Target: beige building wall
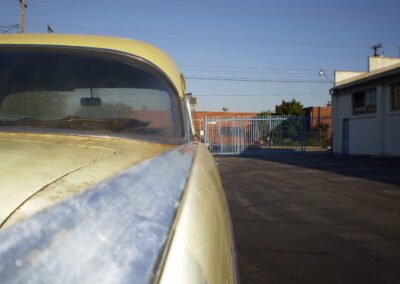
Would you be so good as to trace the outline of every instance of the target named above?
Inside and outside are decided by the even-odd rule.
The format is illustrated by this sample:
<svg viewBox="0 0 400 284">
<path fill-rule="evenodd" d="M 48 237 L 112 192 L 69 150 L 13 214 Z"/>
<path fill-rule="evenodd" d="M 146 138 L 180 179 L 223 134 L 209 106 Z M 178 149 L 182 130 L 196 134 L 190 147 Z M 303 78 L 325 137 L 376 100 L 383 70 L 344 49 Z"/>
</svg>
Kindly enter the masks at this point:
<svg viewBox="0 0 400 284">
<path fill-rule="evenodd" d="M 360 154 L 377 155 L 378 138 L 378 127 L 376 114 L 357 115 L 352 115 L 352 95 L 350 92 L 334 97 L 334 113 L 333 122 L 334 120 L 333 149 L 334 153 L 342 153 L 343 151 L 342 147 L 343 141 L 343 119 L 349 119 L 349 154 Z"/>
<path fill-rule="evenodd" d="M 388 132 L 386 143 L 387 155 L 394 156 L 400 156 L 400 114 L 394 114 L 396 115 L 391 115 L 388 120 L 387 128 L 388 128 L 390 132 Z"/>
<path fill-rule="evenodd" d="M 351 114 L 351 108 L 348 106 L 351 106 L 351 95 L 347 94 L 337 96 L 333 96 L 332 101 L 333 112 L 332 115 L 332 120 L 333 126 L 332 124 L 333 139 L 332 144 L 333 142 L 333 152 L 339 154 L 343 152 L 342 148 L 343 120 L 347 118 L 350 118 Z"/>
<path fill-rule="evenodd" d="M 369 72 L 370 72 L 387 67 L 395 64 L 399 64 L 400 62 L 400 58 L 396 58 L 378 57 L 373 57 L 373 56 L 368 58 L 368 68 Z"/>
<path fill-rule="evenodd" d="M 352 93 L 348 92 L 333 97 L 333 149 L 334 153 L 342 154 L 343 150 L 342 148 L 343 138 L 343 119 L 349 119 L 349 126 L 350 130 L 349 141 L 349 154 L 371 155 L 382 156 L 400 156 L 400 111 L 392 111 L 390 97 L 390 85 L 376 86 L 377 94 L 377 111 L 375 114 L 355 115 L 352 114 Z"/>
<path fill-rule="evenodd" d="M 343 153 L 343 119 L 349 119 L 349 154 L 359 154 L 385 156 L 400 156 L 400 111 L 393 111 L 391 108 L 391 84 L 400 80 L 394 79 L 393 74 L 386 75 L 392 77 L 382 78 L 376 83 L 368 82 L 360 84 L 361 80 L 365 80 L 371 76 L 376 76 L 383 72 L 387 72 L 393 70 L 397 72 L 400 65 L 400 58 L 372 57 L 368 57 L 368 72 L 335 71 L 335 86 L 347 84 L 348 88 L 337 91 L 340 92 L 332 97 L 333 111 L 333 151 L 336 153 Z M 365 89 L 376 88 L 376 113 L 372 114 L 357 115 L 353 115 L 352 110 L 352 93 L 346 90 L 352 88 L 358 91 L 363 91 L 363 85 Z"/>
<path fill-rule="evenodd" d="M 350 154 L 365 155 L 379 155 L 379 144 L 380 140 L 379 133 L 379 127 L 377 117 L 376 115 L 360 115 L 356 116 L 352 116 L 350 120 L 350 143 L 349 152 Z"/>
<path fill-rule="evenodd" d="M 400 156 L 400 111 L 392 111 L 391 109 L 390 92 L 391 94 L 390 86 L 384 86 L 383 91 L 384 100 L 385 104 L 383 108 L 384 114 L 383 114 L 385 122 L 384 127 L 384 154 L 392 156 Z"/>
<path fill-rule="evenodd" d="M 335 71 L 334 74 L 334 82 L 335 86 L 339 85 L 343 82 L 347 80 L 365 73 L 365 72 L 347 71 Z"/>
</svg>

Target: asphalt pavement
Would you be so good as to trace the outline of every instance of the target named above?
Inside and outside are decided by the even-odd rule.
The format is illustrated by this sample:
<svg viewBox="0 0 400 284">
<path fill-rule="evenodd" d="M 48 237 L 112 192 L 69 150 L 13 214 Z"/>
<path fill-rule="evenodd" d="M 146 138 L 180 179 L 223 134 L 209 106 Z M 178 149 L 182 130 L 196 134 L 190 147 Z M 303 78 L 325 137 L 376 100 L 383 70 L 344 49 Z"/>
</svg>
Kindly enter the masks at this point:
<svg viewBox="0 0 400 284">
<path fill-rule="evenodd" d="M 233 221 L 241 283 L 377 283 L 400 283 L 400 159 L 338 156 L 330 154 L 275 154 L 261 158 L 249 158 L 237 157 L 217 158 L 222 179 L 227 196 Z"/>
</svg>

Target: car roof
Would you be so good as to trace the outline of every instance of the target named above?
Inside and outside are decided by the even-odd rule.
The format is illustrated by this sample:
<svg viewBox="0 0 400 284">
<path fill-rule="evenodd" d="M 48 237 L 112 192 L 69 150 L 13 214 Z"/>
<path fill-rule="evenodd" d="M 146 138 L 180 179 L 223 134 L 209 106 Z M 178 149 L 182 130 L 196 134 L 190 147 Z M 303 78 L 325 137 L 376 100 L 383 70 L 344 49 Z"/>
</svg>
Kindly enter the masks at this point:
<svg viewBox="0 0 400 284">
<path fill-rule="evenodd" d="M 130 39 L 106 36 L 82 35 L 56 34 L 8 34 L 4 35 L 0 35 L 0 45 L 33 45 L 56 46 L 83 47 L 110 50 L 134 55 L 143 59 L 155 65 L 167 75 L 177 90 L 180 97 L 184 97 L 184 84 L 179 69 L 172 59 L 163 51 L 149 44 L 139 41 Z"/>
</svg>

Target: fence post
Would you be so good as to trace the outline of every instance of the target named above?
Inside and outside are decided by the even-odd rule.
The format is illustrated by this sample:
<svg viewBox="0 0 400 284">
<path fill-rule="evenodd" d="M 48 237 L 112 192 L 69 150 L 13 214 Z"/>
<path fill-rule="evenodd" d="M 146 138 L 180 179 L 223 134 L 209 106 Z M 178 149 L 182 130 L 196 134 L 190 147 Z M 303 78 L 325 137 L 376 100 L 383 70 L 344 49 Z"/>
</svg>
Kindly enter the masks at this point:
<svg viewBox="0 0 400 284">
<path fill-rule="evenodd" d="M 267 118 L 269 118 L 268 125 L 269 129 L 267 137 L 269 137 L 269 139 L 267 141 L 269 149 L 272 149 L 273 142 L 272 127 L 272 119 L 271 115 Z"/>
<path fill-rule="evenodd" d="M 301 139 L 301 143 L 302 147 L 301 151 L 305 152 L 306 150 L 307 141 L 306 143 L 307 135 L 307 117 L 305 116 L 301 116 L 301 122 L 302 120 L 301 126 L 302 130 Z"/>
<path fill-rule="evenodd" d="M 208 119 L 206 115 L 204 118 L 204 142 L 205 144 L 208 143 Z"/>
</svg>

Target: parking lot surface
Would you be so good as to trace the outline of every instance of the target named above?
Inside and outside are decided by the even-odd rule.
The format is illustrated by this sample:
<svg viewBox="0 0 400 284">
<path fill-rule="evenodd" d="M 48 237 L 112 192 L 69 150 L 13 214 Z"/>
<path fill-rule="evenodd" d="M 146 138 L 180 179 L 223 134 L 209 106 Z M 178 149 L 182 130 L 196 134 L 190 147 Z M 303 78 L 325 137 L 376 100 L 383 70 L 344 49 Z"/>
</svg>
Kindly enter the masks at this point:
<svg viewBox="0 0 400 284">
<path fill-rule="evenodd" d="M 400 159 L 392 159 L 361 157 L 346 157 L 327 154 L 275 154 L 262 158 L 249 158 L 237 157 L 217 158 L 233 221 L 241 283 L 400 283 Z"/>
</svg>

